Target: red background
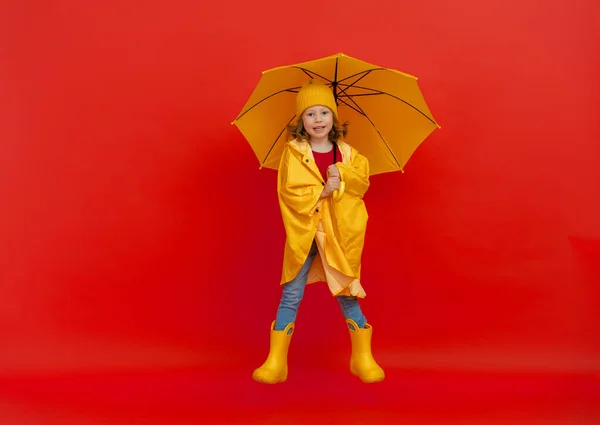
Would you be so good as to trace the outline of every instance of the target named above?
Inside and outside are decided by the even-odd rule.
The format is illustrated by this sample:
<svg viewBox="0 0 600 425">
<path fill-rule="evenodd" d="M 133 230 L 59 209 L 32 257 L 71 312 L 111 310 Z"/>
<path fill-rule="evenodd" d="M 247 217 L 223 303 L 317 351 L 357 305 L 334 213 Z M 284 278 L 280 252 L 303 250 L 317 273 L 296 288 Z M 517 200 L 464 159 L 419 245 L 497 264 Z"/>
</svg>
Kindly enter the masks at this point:
<svg viewBox="0 0 600 425">
<path fill-rule="evenodd" d="M 342 52 L 369 62 L 417 75 L 431 110 L 441 126 L 416 152 L 404 172 L 375 176 L 366 198 L 370 219 L 363 262 L 364 310 L 374 329 L 374 353 L 392 380 L 409 370 L 573 374 L 600 374 L 600 194 L 599 141 L 600 63 L 599 6 L 594 0 L 507 1 L 337 1 L 315 4 L 263 0 L 258 2 L 128 1 L 83 2 L 72 0 L 49 2 L 26 0 L 3 3 L 0 9 L 0 182 L 0 374 L 18 387 L 18 378 L 95 372 L 195 370 L 227 371 L 244 383 L 267 354 L 269 326 L 277 307 L 284 237 L 276 197 L 275 172 L 258 169 L 258 161 L 232 122 L 265 69 Z M 346 374 L 349 342 L 339 308 L 321 283 L 308 288 L 292 343 L 290 381 L 302 371 L 306 381 L 330 373 Z M 250 385 L 251 392 L 268 390 Z"/>
</svg>

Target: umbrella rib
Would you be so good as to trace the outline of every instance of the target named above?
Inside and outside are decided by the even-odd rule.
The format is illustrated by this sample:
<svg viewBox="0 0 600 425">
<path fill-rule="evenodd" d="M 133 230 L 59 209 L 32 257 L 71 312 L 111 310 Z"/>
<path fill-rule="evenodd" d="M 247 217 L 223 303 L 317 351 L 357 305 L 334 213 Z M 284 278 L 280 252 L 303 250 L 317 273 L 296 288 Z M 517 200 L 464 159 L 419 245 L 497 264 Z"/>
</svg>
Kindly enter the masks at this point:
<svg viewBox="0 0 600 425">
<path fill-rule="evenodd" d="M 359 72 L 344 78 L 345 79 L 340 80 L 339 83 L 343 82 L 356 76 L 363 74 L 365 74 L 365 76 L 373 71 L 377 71 L 388 70 L 387 68 L 378 67 L 380 68 L 374 68 Z M 360 80 L 357 80 L 354 84 Z M 362 79 L 364 76 L 360 78 Z"/>
<path fill-rule="evenodd" d="M 437 122 L 430 117 L 415 106 L 408 102 L 403 99 L 389 93 L 383 91 L 371 89 L 367 89 L 375 92 L 372 94 L 383 94 L 391 97 L 409 106 L 429 120 L 432 123 L 437 126 Z M 366 89 L 368 88 L 353 86 L 356 88 Z"/>
<path fill-rule="evenodd" d="M 316 76 L 330 83 L 332 82 L 331 80 L 313 71 L 311 71 L 305 68 L 297 66 L 293 66 L 290 68 L 294 68 L 302 70 L 305 74 L 312 78 L 314 78 L 314 76 Z"/>
<path fill-rule="evenodd" d="M 347 85 L 346 86 L 342 92 L 344 94 L 357 83 L 371 72 L 371 70 L 364 72 L 363 75 L 351 84 Z M 349 78 L 343 79 L 345 80 L 352 77 L 347 77 Z M 356 74 L 353 76 L 355 76 L 360 74 Z M 344 83 L 343 85 L 345 85 Z"/>
<path fill-rule="evenodd" d="M 345 94 L 341 96 L 343 97 L 352 98 L 356 97 L 373 96 L 384 95 L 384 93 L 362 93 L 360 94 Z"/>
<path fill-rule="evenodd" d="M 402 167 L 396 156 L 379 130 L 375 125 L 368 115 L 364 114 L 365 117 L 370 123 L 378 134 L 390 153 L 397 164 L 400 170 L 402 170 Z"/>
<path fill-rule="evenodd" d="M 364 112 L 363 112 L 347 102 L 344 99 L 340 98 L 339 99 L 340 101 L 347 106 L 355 111 L 361 115 L 365 115 Z M 348 99 L 352 100 L 351 98 Z"/>
<path fill-rule="evenodd" d="M 307 75 L 312 79 L 313 77 L 309 72 L 309 71 L 303 68 L 298 68 L 300 69 Z"/>
<path fill-rule="evenodd" d="M 296 116 L 295 113 L 290 120 L 288 122 L 282 129 L 275 139 L 265 157 L 261 164 L 261 168 L 264 165 L 273 149 L 279 139 L 288 126 L 293 121 Z"/>
<path fill-rule="evenodd" d="M 291 87 L 293 88 L 289 88 L 273 93 L 257 102 L 250 107 L 238 116 L 235 121 L 241 119 L 244 115 L 257 106 L 268 99 L 277 95 L 285 92 L 296 93 L 301 88 L 299 87 Z"/>
<path fill-rule="evenodd" d="M 412 108 L 426 118 L 432 123 L 437 126 L 437 122 L 430 117 L 425 113 L 420 110 L 420 109 L 413 105 L 409 102 L 401 98 L 386 92 L 366 87 L 358 86 L 352 86 L 352 87 L 369 91 L 372 93 L 347 94 L 347 92 L 344 96 L 349 98 L 356 97 L 360 97 L 378 95 L 386 95 L 399 101 L 403 103 Z"/>
<path fill-rule="evenodd" d="M 357 109 L 353 108 L 351 109 L 354 109 L 366 118 L 375 130 L 396 162 L 400 170 L 402 170 L 402 167 L 396 156 L 379 130 L 370 118 L 355 101 L 351 98 L 349 98 L 356 106 Z"/>
</svg>

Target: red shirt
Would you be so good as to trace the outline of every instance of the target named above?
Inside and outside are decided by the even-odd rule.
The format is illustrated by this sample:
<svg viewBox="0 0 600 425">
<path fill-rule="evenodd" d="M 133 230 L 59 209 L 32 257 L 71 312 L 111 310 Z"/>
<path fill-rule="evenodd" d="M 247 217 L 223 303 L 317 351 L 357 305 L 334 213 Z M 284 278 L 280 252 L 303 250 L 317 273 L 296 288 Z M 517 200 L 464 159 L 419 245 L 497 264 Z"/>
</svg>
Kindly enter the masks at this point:
<svg viewBox="0 0 600 425">
<path fill-rule="evenodd" d="M 321 153 L 313 151 L 314 159 L 315 157 L 315 162 L 325 182 L 327 179 L 327 169 L 330 165 L 334 164 L 333 149 L 329 150 L 331 151 L 325 153 Z M 342 162 L 342 155 L 340 149 L 336 144 L 337 154 L 336 158 L 337 162 Z"/>
</svg>

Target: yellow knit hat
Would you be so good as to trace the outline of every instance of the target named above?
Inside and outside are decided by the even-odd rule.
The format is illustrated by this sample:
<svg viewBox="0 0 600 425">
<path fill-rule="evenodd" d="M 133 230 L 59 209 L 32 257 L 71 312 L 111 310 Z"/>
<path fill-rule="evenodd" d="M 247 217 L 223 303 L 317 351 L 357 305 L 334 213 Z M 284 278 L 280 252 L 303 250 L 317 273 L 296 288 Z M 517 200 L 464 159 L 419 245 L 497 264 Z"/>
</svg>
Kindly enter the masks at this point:
<svg viewBox="0 0 600 425">
<path fill-rule="evenodd" d="M 319 80 L 310 79 L 302 86 L 297 95 L 296 102 L 296 117 L 299 119 L 307 108 L 319 105 L 328 107 L 337 119 L 338 115 L 337 107 L 332 90 Z"/>
</svg>

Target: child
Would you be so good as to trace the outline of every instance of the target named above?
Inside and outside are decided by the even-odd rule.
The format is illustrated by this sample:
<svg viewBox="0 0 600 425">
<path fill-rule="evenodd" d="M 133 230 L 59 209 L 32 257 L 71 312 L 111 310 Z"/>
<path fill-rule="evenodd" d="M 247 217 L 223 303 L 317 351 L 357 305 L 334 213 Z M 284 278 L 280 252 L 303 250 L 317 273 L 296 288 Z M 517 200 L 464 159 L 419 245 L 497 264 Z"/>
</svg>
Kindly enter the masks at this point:
<svg viewBox="0 0 600 425">
<path fill-rule="evenodd" d="M 336 101 L 330 88 L 317 80 L 310 80 L 299 89 L 296 100 L 297 123 L 289 128 L 290 140 L 285 146 L 278 171 L 278 197 L 286 234 L 282 279 L 283 291 L 276 318 L 271 326 L 269 355 L 264 364 L 253 372 L 253 379 L 259 382 L 271 384 L 284 382 L 287 378 L 287 356 L 297 313 L 307 283 L 326 281 L 331 292 L 338 301 L 350 332 L 352 351 L 349 370 L 364 382 L 377 382 L 384 379 L 384 372 L 375 361 L 371 352 L 371 340 L 372 330 L 361 310 L 358 299 L 367 296 L 360 283 L 360 264 L 368 215 L 362 199 L 369 186 L 369 169 L 367 159 L 341 139 L 347 133 L 346 125 L 339 125 Z"/>
</svg>

